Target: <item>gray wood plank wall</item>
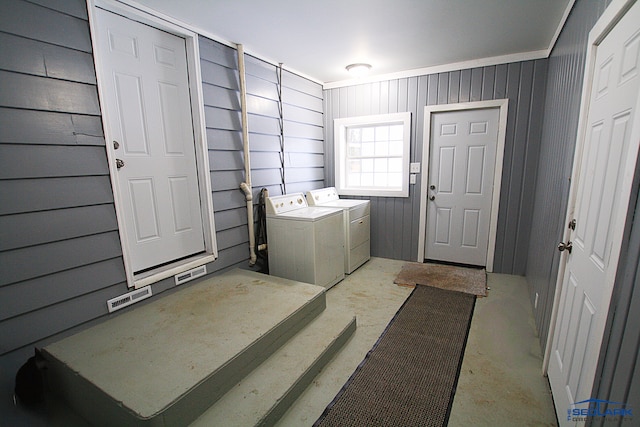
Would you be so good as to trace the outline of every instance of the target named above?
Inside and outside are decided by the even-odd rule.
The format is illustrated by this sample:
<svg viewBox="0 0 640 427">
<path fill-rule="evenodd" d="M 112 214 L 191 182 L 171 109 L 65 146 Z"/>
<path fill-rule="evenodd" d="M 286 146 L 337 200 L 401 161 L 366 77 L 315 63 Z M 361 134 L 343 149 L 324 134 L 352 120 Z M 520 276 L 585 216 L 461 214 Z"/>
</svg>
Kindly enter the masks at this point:
<svg viewBox="0 0 640 427">
<path fill-rule="evenodd" d="M 251 174 L 254 206 L 262 188 L 267 188 L 272 196 L 323 187 L 324 181 L 322 87 L 316 83 L 250 56 L 245 55 Z M 216 224 L 219 258 L 214 264 L 217 269 L 235 266 L 245 266 L 249 257 L 247 216 L 245 197 L 238 185 L 245 180 L 242 144 L 237 55 L 236 50 L 200 36 L 201 62 L 209 155 L 212 172 L 213 200 Z"/>
<path fill-rule="evenodd" d="M 0 367 L 3 372 L 0 385 L 5 395 L 11 394 L 12 374 L 31 352 L 30 348 L 95 321 L 106 314 L 106 300 L 127 291 L 106 157 L 85 2 L 81 0 L 0 1 Z M 322 91 L 319 85 L 283 70 L 247 56 L 252 171 L 255 196 L 262 186 L 276 194 L 317 188 L 333 182 L 333 118 L 411 110 L 413 117 L 411 160 L 421 161 L 423 105 L 503 98 L 511 99 L 495 271 L 526 273 L 532 295 L 541 294 L 535 320 L 544 345 L 558 264 L 555 247 L 561 235 L 577 125 L 586 35 L 610 0 L 578 0 L 549 60 L 484 67 Z M 237 60 L 233 49 L 201 37 L 200 44 L 207 133 L 220 257 L 209 266 L 211 272 L 246 264 L 248 258 L 246 206 L 238 185 L 244 178 L 238 91 Z M 635 367 L 640 348 L 637 337 L 638 303 L 639 227 L 634 223 L 626 240 L 627 254 L 621 263 L 600 363 L 598 397 L 638 403 Z M 409 198 L 372 198 L 373 255 L 412 260 L 416 253 L 420 185 L 412 186 Z M 153 286 L 155 295 L 171 288 L 170 279 Z"/>
<path fill-rule="evenodd" d="M 128 291 L 123 264 L 97 90 L 86 4 L 85 0 L 30 1 L 12 0 L 0 2 L 0 372 L 0 388 L 5 396 L 11 395 L 15 370 L 32 354 L 32 346 L 40 346 L 108 317 L 106 301 Z M 247 71 L 254 196 L 265 186 L 275 193 L 283 191 L 283 181 L 289 189 L 302 191 L 324 185 L 322 87 L 318 84 L 283 70 L 280 84 L 276 67 L 247 56 Z M 208 266 L 208 272 L 217 272 L 238 266 L 246 267 L 249 256 L 246 205 L 239 185 L 244 179 L 236 50 L 200 37 L 204 101 L 219 258 Z M 175 288 L 171 277 L 152 285 L 154 298 Z M 285 132 L 281 145 L 281 126 Z"/>
<path fill-rule="evenodd" d="M 106 155 L 85 2 L 78 0 L 42 5 L 15 0 L 0 3 L 0 201 L 0 338 L 0 354 L 6 353 L 91 320 L 107 313 L 105 300 L 127 291 Z"/>
<path fill-rule="evenodd" d="M 546 338 L 548 334 L 559 263 L 559 253 L 556 248 L 563 236 L 572 165 L 576 139 L 588 33 L 609 2 L 608 0 L 598 1 L 576 1 L 549 59 L 546 97 L 545 101 L 539 164 L 536 174 L 535 193 L 533 197 L 531 235 L 536 237 L 530 240 L 528 251 L 526 275 L 530 288 L 532 306 L 538 293 L 538 307 L 533 309 L 543 351 L 546 344 Z"/>
<path fill-rule="evenodd" d="M 575 147 L 587 45 L 588 33 L 611 1 L 607 0 L 590 1 L 577 0 L 549 59 L 548 81 L 533 216 L 532 237 L 530 244 L 526 275 L 530 288 L 532 304 L 538 292 L 539 302 L 534 314 L 543 350 L 546 344 L 559 264 L 559 254 L 556 247 L 563 235 L 572 164 Z M 640 227 L 638 223 L 640 168 L 638 164 L 623 246 L 623 249 L 615 283 L 593 391 L 590 397 L 626 403 L 628 408 L 640 408 L 640 384 L 638 378 L 640 343 L 638 332 L 640 325 Z M 590 419 L 586 425 L 622 425 L 630 419 Z"/>
<path fill-rule="evenodd" d="M 494 272 L 524 274 L 530 235 L 531 214 L 542 121 L 542 110 L 546 80 L 546 59 L 470 69 L 343 87 L 325 91 L 325 128 L 326 132 L 325 157 L 325 179 L 330 186 L 334 184 L 333 120 L 337 118 L 408 111 L 412 113 L 411 162 L 421 162 L 422 157 L 424 118 L 424 106 L 431 105 L 509 98 L 509 109 L 499 210 Z M 371 251 L 374 256 L 415 261 L 417 256 L 420 207 L 420 183 L 410 186 L 409 198 L 371 197 Z"/>
</svg>

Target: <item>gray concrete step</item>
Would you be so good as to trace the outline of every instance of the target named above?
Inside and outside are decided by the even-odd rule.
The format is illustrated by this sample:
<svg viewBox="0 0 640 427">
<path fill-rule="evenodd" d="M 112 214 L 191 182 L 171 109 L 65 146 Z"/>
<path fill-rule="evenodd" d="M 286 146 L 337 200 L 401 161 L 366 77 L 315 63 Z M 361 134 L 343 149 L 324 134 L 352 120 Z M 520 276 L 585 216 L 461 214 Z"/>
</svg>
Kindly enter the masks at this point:
<svg viewBox="0 0 640 427">
<path fill-rule="evenodd" d="M 349 339 L 356 329 L 356 320 L 353 315 L 333 309 L 329 306 L 326 310 L 278 350 L 262 364 L 241 381 L 190 426 L 195 427 L 221 426 L 230 427 L 269 426 L 274 425 L 300 395 L 311 383 L 315 377 Z"/>
<path fill-rule="evenodd" d="M 326 308 L 325 288 L 238 269 L 183 288 L 172 294 L 111 317 L 106 321 L 44 348 L 45 356 L 48 360 L 47 381 L 50 389 L 61 396 L 76 411 L 95 425 L 185 425 L 193 421 L 237 383 L 322 312 Z"/>
</svg>

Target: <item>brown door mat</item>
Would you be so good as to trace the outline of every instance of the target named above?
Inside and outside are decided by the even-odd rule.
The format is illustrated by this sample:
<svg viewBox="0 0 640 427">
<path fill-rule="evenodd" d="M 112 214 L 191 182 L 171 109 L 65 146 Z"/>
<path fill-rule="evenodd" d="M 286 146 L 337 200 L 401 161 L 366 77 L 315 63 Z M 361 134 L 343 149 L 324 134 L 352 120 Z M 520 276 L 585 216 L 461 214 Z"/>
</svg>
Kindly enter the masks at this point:
<svg viewBox="0 0 640 427">
<path fill-rule="evenodd" d="M 420 284 L 467 293 L 479 296 L 487 296 L 486 271 L 481 269 L 430 263 L 423 263 L 409 262 L 404 265 L 394 281 L 395 284 L 406 286 L 414 286 Z"/>
</svg>

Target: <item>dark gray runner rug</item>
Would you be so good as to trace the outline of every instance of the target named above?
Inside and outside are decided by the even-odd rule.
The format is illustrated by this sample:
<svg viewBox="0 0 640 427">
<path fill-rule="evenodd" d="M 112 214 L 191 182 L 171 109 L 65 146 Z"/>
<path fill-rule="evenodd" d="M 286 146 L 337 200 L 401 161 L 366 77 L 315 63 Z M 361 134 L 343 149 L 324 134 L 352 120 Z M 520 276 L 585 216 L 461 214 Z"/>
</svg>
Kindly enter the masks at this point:
<svg viewBox="0 0 640 427">
<path fill-rule="evenodd" d="M 380 338 L 339 393 L 313 426 L 382 426 L 386 427 L 429 426 L 443 426 L 447 424 L 458 378 L 476 298 L 474 295 L 427 286 L 418 285 L 396 314 Z"/>
</svg>

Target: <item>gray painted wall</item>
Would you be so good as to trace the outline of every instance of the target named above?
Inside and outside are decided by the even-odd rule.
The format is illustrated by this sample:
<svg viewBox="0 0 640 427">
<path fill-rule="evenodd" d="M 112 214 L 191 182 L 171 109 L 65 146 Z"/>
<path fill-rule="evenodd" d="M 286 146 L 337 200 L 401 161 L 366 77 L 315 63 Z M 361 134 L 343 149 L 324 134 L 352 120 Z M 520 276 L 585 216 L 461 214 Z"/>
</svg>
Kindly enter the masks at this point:
<svg viewBox="0 0 640 427">
<path fill-rule="evenodd" d="M 127 291 L 106 159 L 85 2 L 81 0 L 39 1 L 0 1 L 0 373 L 0 388 L 5 397 L 11 393 L 14 372 L 36 346 L 105 318 L 106 300 Z M 333 183 L 332 118 L 400 111 L 413 112 L 411 161 L 421 160 L 423 105 L 510 97 L 509 116 L 496 271 L 526 273 L 533 295 L 540 291 L 541 301 L 535 317 L 542 338 L 546 335 L 557 266 L 555 246 L 561 236 L 578 116 L 586 34 L 609 1 L 578 0 L 549 61 L 524 62 L 334 89 L 323 94 L 320 86 L 307 80 L 253 58 L 247 60 L 254 193 L 267 186 L 273 194 L 305 190 Z M 219 256 L 209 267 L 213 271 L 245 265 L 248 258 L 246 208 L 238 183 L 244 179 L 240 134 L 237 62 L 233 49 L 201 37 L 202 74 Z M 600 364 L 599 397 L 638 403 L 638 385 L 633 382 L 640 345 L 637 332 L 640 319 L 636 287 L 640 257 L 640 227 L 630 225 L 626 255 L 621 264 Z M 406 199 L 372 198 L 373 254 L 411 260 L 417 252 L 418 183 Z M 170 278 L 153 286 L 155 295 L 172 288 Z M 2 416 L 16 412 L 1 398 Z M 323 125 L 326 121 L 327 145 L 323 140 Z"/>
<path fill-rule="evenodd" d="M 539 294 L 538 307 L 533 311 L 543 350 L 546 344 L 555 289 L 555 283 L 559 265 L 559 253 L 556 248 L 563 236 L 565 217 L 576 138 L 588 34 L 590 30 L 610 0 L 600 1 L 577 1 L 572 10 L 549 59 L 546 99 L 544 109 L 544 119 L 540 149 L 540 156 L 535 193 L 533 197 L 531 233 L 535 238 L 530 240 L 528 250 L 526 275 L 530 288 L 532 306 L 535 299 L 535 293 Z"/>
<path fill-rule="evenodd" d="M 0 47 L 0 109 L 0 227 L 2 247 L 0 255 L 0 355 L 107 313 L 105 300 L 124 292 L 126 288 L 101 122 L 85 4 L 79 1 L 59 5 L 58 10 L 48 9 L 32 3 L 13 1 L 0 4 L 0 28 L 3 32 Z"/>
<path fill-rule="evenodd" d="M 40 346 L 108 317 L 106 301 L 128 291 L 125 277 L 101 120 L 86 5 L 85 0 L 33 1 L 12 0 L 0 2 L 0 373 L 2 396 L 11 396 L 15 371 L 33 353 L 32 346 Z M 322 187 L 324 178 L 322 112 L 322 87 L 318 84 L 284 70 L 280 76 L 277 67 L 247 56 L 247 78 L 249 97 L 249 124 L 254 193 L 265 187 L 279 195 L 283 176 L 289 192 Z M 246 205 L 239 185 L 244 179 L 236 50 L 201 37 L 200 46 L 207 133 L 219 258 L 207 266 L 211 273 L 238 266 L 246 268 L 249 256 Z M 153 284 L 154 297 L 174 288 L 172 278 Z M 11 399 L 0 399 L 0 413 L 16 412 L 5 407 Z M 285 131 L 282 145 L 280 141 L 281 126 Z"/>
<path fill-rule="evenodd" d="M 254 205 L 262 188 L 267 188 L 271 195 L 300 191 L 322 187 L 324 178 L 322 112 L 322 90 L 320 85 L 250 56 L 245 56 L 251 169 Z M 244 195 L 239 189 L 239 183 L 245 181 L 242 142 L 237 55 L 236 50 L 200 36 L 201 63 L 207 134 L 219 257 L 213 265 L 217 270 L 237 266 L 246 266 L 249 254 L 246 204 Z"/>
<path fill-rule="evenodd" d="M 546 343 L 559 263 L 559 253 L 555 247 L 563 235 L 571 171 L 575 147 L 588 35 L 589 31 L 608 5 L 610 0 L 589 1 L 579 0 L 575 5 L 550 57 L 547 92 L 533 215 L 532 234 L 527 266 L 527 277 L 533 302 L 536 293 L 540 294 L 538 309 L 533 310 L 543 349 Z M 607 328 L 604 335 L 592 397 L 600 399 L 627 403 L 627 407 L 636 410 L 640 407 L 640 386 L 637 369 L 640 365 L 640 244 L 640 226 L 638 222 L 640 175 L 637 171 L 629 209 L 623 247 L 607 321 Z M 588 425 L 624 425 L 625 421 L 600 419 L 590 421 Z M 640 171 L 640 164 L 635 170 Z"/>
<path fill-rule="evenodd" d="M 524 274 L 526 267 L 533 207 L 533 201 L 545 89 L 547 63 L 545 59 L 448 72 L 325 90 L 326 180 L 330 186 L 334 183 L 333 119 L 345 117 L 410 111 L 412 113 L 411 162 L 421 162 L 422 157 L 424 118 L 424 106 L 429 105 L 509 98 L 509 106 L 498 222 L 494 272 Z M 410 186 L 409 198 L 371 197 L 371 225 L 372 229 L 371 250 L 373 256 L 416 261 L 417 255 L 421 189 L 419 183 Z"/>
</svg>

